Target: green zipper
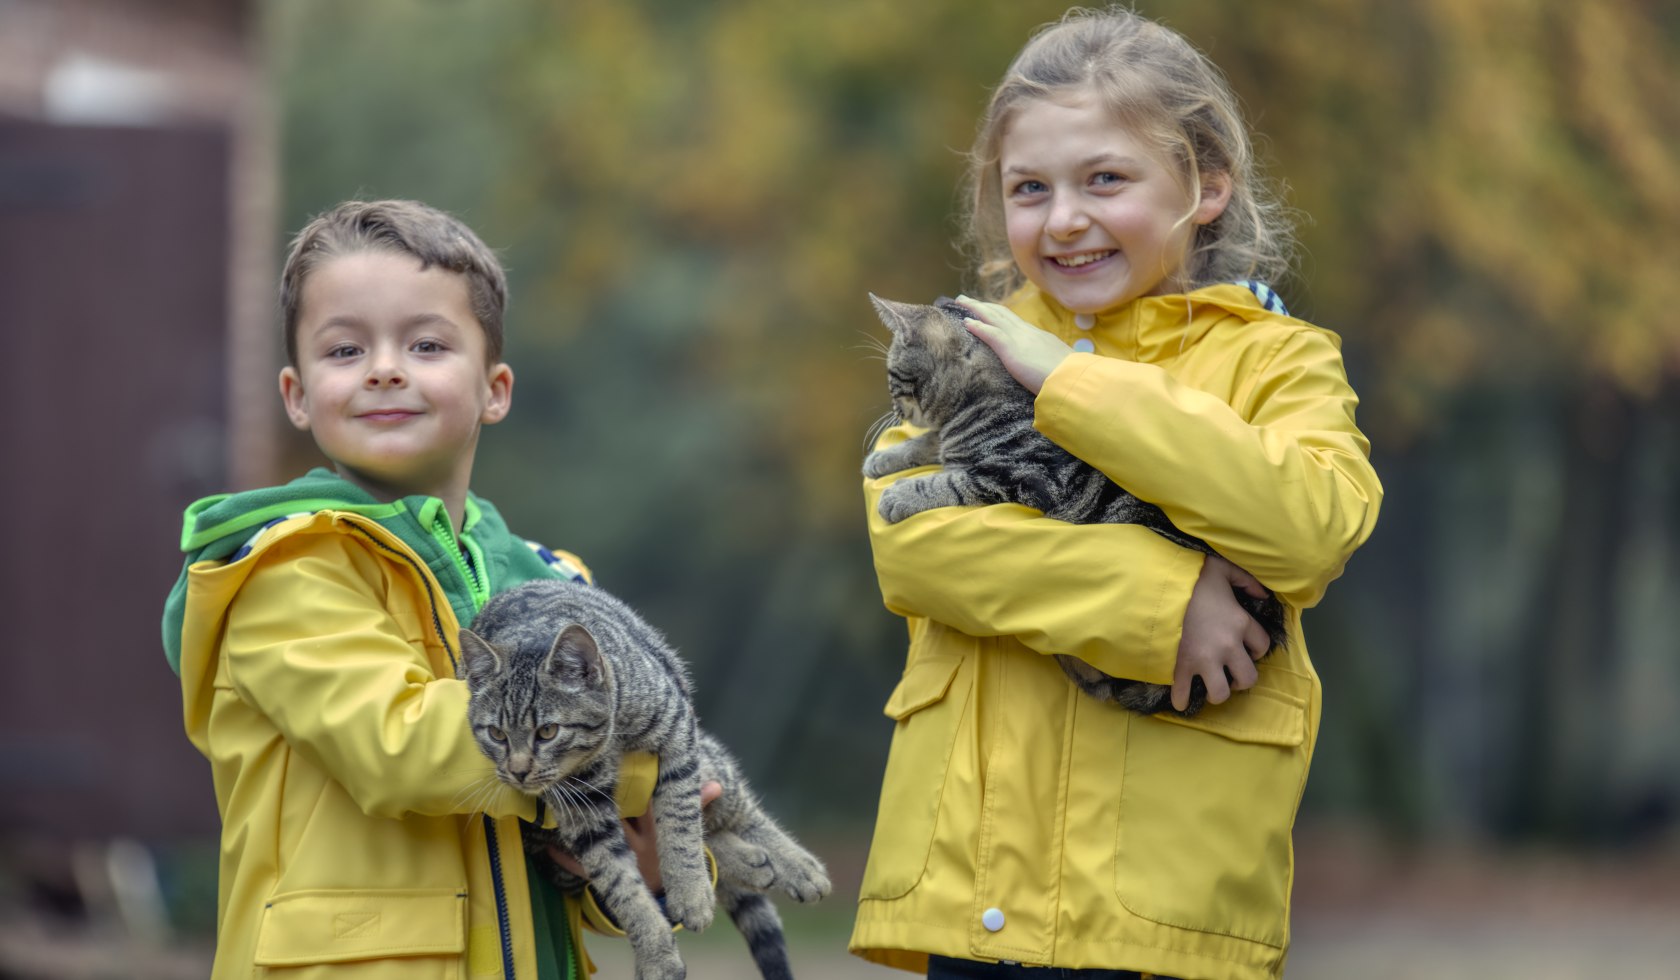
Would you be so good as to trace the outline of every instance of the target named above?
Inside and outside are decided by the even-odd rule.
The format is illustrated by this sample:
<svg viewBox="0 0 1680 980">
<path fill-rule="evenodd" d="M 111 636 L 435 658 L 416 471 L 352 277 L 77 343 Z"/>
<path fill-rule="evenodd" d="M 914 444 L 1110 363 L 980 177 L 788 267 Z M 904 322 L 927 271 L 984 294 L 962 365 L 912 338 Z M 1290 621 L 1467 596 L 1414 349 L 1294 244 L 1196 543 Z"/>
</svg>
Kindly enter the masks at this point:
<svg viewBox="0 0 1680 980">
<path fill-rule="evenodd" d="M 422 523 L 429 523 L 429 530 L 433 537 L 453 559 L 467 585 L 475 612 L 482 609 L 490 597 L 490 587 L 482 549 L 470 536 L 457 537 L 452 521 L 441 500 L 432 497 L 422 509 Z"/>
</svg>

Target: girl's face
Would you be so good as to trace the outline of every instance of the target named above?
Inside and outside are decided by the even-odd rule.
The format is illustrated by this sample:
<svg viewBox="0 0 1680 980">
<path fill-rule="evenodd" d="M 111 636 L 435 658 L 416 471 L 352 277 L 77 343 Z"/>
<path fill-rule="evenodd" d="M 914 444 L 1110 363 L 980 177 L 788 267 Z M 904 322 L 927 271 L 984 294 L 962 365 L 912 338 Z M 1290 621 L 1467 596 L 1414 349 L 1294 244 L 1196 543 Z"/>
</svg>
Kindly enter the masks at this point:
<svg viewBox="0 0 1680 980">
<path fill-rule="evenodd" d="M 1094 314 L 1112 310 L 1140 297 L 1182 289 L 1183 265 L 1195 227 L 1217 219 L 1229 199 L 1229 180 L 1212 174 L 1194 198 L 1178 174 L 1151 146 L 1114 120 L 1093 93 L 1082 91 L 1057 100 L 1037 99 L 1022 103 L 1000 142 L 1000 172 L 1007 236 L 1014 260 L 1027 279 L 1072 312 Z"/>
</svg>

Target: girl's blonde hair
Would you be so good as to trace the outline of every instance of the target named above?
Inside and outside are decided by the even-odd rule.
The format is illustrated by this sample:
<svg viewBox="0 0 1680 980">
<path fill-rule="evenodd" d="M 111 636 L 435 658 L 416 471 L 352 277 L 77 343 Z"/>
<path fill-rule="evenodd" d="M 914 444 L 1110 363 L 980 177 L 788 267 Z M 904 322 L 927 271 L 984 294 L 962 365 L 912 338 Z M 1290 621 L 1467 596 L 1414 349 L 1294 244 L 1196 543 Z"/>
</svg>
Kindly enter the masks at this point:
<svg viewBox="0 0 1680 980">
<path fill-rule="evenodd" d="M 1006 234 L 1000 170 L 1000 144 L 1016 114 L 1027 101 L 1063 97 L 1078 90 L 1095 93 L 1120 125 L 1156 147 L 1177 170 L 1186 188 L 1200 188 L 1203 173 L 1223 173 L 1231 183 L 1231 200 L 1220 217 L 1196 230 L 1184 268 L 1188 288 L 1245 278 L 1277 283 L 1291 271 L 1294 248 L 1292 222 L 1275 189 L 1258 173 L 1252 142 L 1237 100 L 1219 69 L 1178 33 L 1120 6 L 1103 10 L 1075 9 L 1038 31 L 1023 48 L 992 95 L 969 156 L 965 188 L 969 207 L 963 242 L 974 258 L 978 290 L 988 299 L 1001 299 L 1025 280 L 1013 262 Z"/>
</svg>

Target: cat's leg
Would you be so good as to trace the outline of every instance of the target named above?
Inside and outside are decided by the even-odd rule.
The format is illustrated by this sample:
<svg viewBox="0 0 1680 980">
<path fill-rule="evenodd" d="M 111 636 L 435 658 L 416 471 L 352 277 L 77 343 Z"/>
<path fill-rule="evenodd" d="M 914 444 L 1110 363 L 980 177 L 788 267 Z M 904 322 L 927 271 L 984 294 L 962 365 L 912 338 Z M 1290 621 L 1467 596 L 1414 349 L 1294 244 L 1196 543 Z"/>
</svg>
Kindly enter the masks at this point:
<svg viewBox="0 0 1680 980">
<path fill-rule="evenodd" d="M 892 473 L 927 465 L 936 465 L 940 462 L 938 437 L 936 431 L 929 431 L 887 448 L 871 452 L 864 461 L 863 470 L 865 477 L 872 479 Z"/>
<path fill-rule="evenodd" d="M 590 887 L 606 911 L 625 932 L 633 951 L 636 980 L 684 980 L 686 973 L 670 923 L 649 890 L 625 838 L 621 821 L 616 811 L 608 811 L 596 823 L 571 835 L 569 847 L 588 875 Z"/>
<path fill-rule="evenodd" d="M 714 915 L 714 898 L 709 871 L 704 854 L 700 771 L 695 721 L 691 714 L 684 724 L 679 724 L 660 750 L 658 779 L 650 804 L 657 832 L 658 855 L 665 892 L 667 913 L 672 921 L 698 933 L 709 925 Z"/>
<path fill-rule="evenodd" d="M 963 470 L 945 469 L 935 473 L 902 479 L 886 488 L 877 505 L 878 512 L 889 523 L 896 523 L 916 514 L 936 507 L 995 502 L 981 499 L 969 475 Z"/>
</svg>

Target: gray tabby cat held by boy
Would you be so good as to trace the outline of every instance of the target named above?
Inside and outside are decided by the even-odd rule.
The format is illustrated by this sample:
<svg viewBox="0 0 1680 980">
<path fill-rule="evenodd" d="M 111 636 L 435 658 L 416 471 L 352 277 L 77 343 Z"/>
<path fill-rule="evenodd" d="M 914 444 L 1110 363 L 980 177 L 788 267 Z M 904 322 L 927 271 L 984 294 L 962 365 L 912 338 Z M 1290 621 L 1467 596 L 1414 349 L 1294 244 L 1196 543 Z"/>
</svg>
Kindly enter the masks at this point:
<svg viewBox="0 0 1680 980">
<path fill-rule="evenodd" d="M 555 812 L 558 825 L 552 832 L 525 827 L 527 849 L 542 853 L 551 843 L 576 856 L 606 912 L 624 929 L 632 946 L 637 980 L 677 980 L 685 975 L 670 921 L 698 931 L 711 922 L 714 899 L 702 841 L 710 847 L 718 869 L 718 900 L 744 936 L 761 974 L 769 980 L 792 978 L 780 921 L 766 891 L 781 890 L 799 902 L 812 902 L 828 894 L 831 885 L 821 862 L 792 839 L 762 810 L 723 745 L 698 728 L 685 667 L 660 633 L 619 600 L 593 585 L 566 580 L 541 580 L 505 592 L 492 599 L 460 635 L 474 735 L 502 781 L 520 792 L 543 798 Z M 651 800 L 666 909 L 649 892 L 626 840 L 613 796 L 623 753 L 649 751 L 659 757 L 658 781 Z M 699 788 L 711 779 L 724 785 L 723 796 L 702 810 Z"/>
<path fill-rule="evenodd" d="M 936 472 L 904 478 L 885 489 L 878 503 L 879 515 L 892 524 L 934 507 L 1017 503 L 1040 510 L 1047 517 L 1077 524 L 1125 523 L 1142 525 L 1180 545 L 1210 555 L 1210 546 L 1174 526 L 1159 507 L 1138 499 L 1101 472 L 1055 444 L 1034 428 L 1035 396 L 1020 385 L 986 344 L 974 337 L 963 324 L 970 312 L 949 301 L 930 306 L 889 301 L 870 295 L 880 317 L 893 335 L 886 355 L 889 390 L 897 416 L 927 431 L 891 447 L 868 454 L 862 472 L 871 479 L 922 466 L 940 466 Z M 1055 658 L 1069 678 L 1091 697 L 1145 714 L 1171 710 L 1171 687 L 1114 677 L 1074 657 L 1058 654 Z M 1237 591 L 1236 598 L 1267 632 L 1274 649 L 1285 642 L 1285 613 L 1274 594 L 1259 599 Z M 1188 705 L 1180 714 L 1193 715 L 1207 702 L 1206 686 L 1198 676 L 1193 682 Z"/>
</svg>

